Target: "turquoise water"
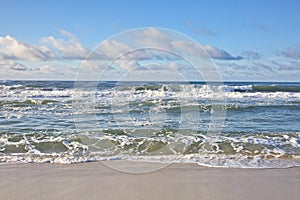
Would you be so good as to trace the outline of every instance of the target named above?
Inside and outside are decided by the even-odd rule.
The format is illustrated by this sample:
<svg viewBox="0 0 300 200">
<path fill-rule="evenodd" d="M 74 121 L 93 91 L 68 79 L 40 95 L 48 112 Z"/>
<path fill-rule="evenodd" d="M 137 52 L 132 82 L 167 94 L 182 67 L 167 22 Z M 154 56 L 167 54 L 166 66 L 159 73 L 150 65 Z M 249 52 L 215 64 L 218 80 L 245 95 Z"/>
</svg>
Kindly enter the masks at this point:
<svg viewBox="0 0 300 200">
<path fill-rule="evenodd" d="M 62 81 L 1 81 L 0 86 L 0 163 L 41 162 L 69 163 L 94 161 L 112 159 L 146 160 L 161 162 L 192 162 L 210 166 L 241 167 L 287 167 L 300 165 L 300 83 L 257 83 L 233 82 L 209 85 L 197 82 L 187 83 L 148 83 L 134 82 L 130 83 L 104 82 L 98 83 L 96 88 L 91 87 L 96 83 L 83 82 L 74 88 L 74 82 Z M 211 90 L 215 86 L 220 90 Z M 216 96 L 215 91 L 221 91 Z"/>
</svg>

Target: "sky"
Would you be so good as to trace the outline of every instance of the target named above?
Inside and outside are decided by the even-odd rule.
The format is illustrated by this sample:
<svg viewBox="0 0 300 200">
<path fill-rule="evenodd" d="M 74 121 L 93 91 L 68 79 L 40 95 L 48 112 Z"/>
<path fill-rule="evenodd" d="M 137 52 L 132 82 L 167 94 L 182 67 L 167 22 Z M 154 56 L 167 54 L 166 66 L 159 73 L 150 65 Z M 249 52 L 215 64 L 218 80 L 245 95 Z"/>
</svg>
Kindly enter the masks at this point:
<svg viewBox="0 0 300 200">
<path fill-rule="evenodd" d="M 171 29 L 185 35 L 201 44 L 216 65 L 222 79 L 226 81 L 300 81 L 300 1 L 294 0 L 218 0 L 180 0 L 165 1 L 157 0 L 148 1 L 134 0 L 88 0 L 84 1 L 68 0 L 25 0 L 0 0 L 0 80 L 75 80 L 83 63 L 98 44 L 123 32 L 133 29 L 147 27 L 155 27 Z M 119 52 L 123 44 L 115 43 L 111 40 L 104 54 L 108 52 Z M 157 36 L 160 28 L 146 36 L 153 39 Z M 176 69 L 184 71 L 186 67 L 180 61 Z M 171 65 L 175 61 L 171 59 L 165 59 Z M 110 56 L 101 59 L 115 59 Z M 147 76 L 147 71 L 143 74 Z M 94 70 L 103 70 L 99 68 Z"/>
</svg>

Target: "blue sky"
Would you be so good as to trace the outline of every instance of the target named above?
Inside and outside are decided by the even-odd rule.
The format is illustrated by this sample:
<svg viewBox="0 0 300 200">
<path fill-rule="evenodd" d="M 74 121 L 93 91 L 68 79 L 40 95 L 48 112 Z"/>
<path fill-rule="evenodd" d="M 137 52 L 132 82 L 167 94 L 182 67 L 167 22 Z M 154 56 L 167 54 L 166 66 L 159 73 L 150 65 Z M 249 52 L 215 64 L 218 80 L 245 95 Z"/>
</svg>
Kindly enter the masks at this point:
<svg viewBox="0 0 300 200">
<path fill-rule="evenodd" d="M 259 80 L 282 81 L 300 81 L 300 1 L 295 0 L 283 1 L 254 0 L 202 1 L 193 0 L 179 1 L 139 1 L 133 0 L 124 1 L 120 0 L 94 1 L 90 0 L 84 1 L 59 0 L 29 1 L 1 0 L 0 15 L 0 79 L 74 79 L 81 62 L 91 49 L 104 40 L 125 30 L 144 27 L 158 27 L 174 29 L 187 35 L 203 45 L 207 45 L 209 53 L 213 58 L 224 80 L 249 80 L 255 81 Z"/>
</svg>

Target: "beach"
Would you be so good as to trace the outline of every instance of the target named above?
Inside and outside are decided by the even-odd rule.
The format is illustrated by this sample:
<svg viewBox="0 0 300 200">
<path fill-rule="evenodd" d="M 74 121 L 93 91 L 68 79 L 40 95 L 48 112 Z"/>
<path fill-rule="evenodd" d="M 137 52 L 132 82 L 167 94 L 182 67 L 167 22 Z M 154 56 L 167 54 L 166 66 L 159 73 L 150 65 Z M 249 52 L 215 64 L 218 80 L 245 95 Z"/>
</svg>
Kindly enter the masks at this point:
<svg viewBox="0 0 300 200">
<path fill-rule="evenodd" d="M 293 200 L 299 199 L 300 193 L 300 140 L 299 123 L 300 83 L 261 83 L 229 82 L 218 86 L 226 98 L 226 104 L 220 99 L 211 102 L 214 87 L 203 82 L 187 83 L 165 83 L 151 82 L 147 83 L 127 82 L 120 83 L 116 82 L 85 82 L 74 88 L 75 83 L 71 81 L 2 81 L 0 99 L 0 200 L 20 199 L 25 200 L 79 200 L 83 199 L 96 200 L 194 200 L 280 200 L 284 199 Z M 89 97 L 95 97 L 93 102 L 89 102 Z M 95 90 L 90 90 L 89 86 L 95 86 Z"/>
<path fill-rule="evenodd" d="M 262 199 L 266 200 L 271 199 L 285 199 L 294 200 L 299 199 L 300 191 L 300 167 L 280 169 L 250 169 L 228 168 L 214 168 L 204 167 L 194 164 L 172 164 L 162 169 L 148 173 L 133 174 L 121 172 L 110 168 L 99 162 L 92 163 L 64 164 L 34 164 L 30 163 L 22 164 L 2 164 L 0 167 L 0 199 L 5 200 L 20 199 L 27 200 L 40 199 L 38 200 L 67 199 L 73 200 L 80 199 L 110 200 L 125 199 L 131 200 L 138 199 L 160 199 L 164 200 L 189 199 L 213 200 L 217 199 L 228 200 Z M 112 161 L 117 163 L 131 165 L 130 161 Z M 147 167 L 147 163 L 143 164 Z"/>
<path fill-rule="evenodd" d="M 91 0 L 87 2 L 15 0 L 1 1 L 0 30 L 0 200 L 206 200 L 300 200 L 300 20 L 300 1 L 215 1 L 99 1 Z"/>
</svg>

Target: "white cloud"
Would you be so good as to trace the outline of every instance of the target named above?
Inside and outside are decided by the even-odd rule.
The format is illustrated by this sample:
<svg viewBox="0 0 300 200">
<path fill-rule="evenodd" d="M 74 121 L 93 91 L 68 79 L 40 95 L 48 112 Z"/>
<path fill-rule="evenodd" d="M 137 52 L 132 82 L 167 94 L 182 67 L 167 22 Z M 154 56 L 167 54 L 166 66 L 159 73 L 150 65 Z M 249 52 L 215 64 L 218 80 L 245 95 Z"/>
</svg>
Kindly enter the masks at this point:
<svg viewBox="0 0 300 200">
<path fill-rule="evenodd" d="M 0 61 L 0 68 L 6 70 L 11 70 L 24 71 L 28 69 L 25 65 L 14 61 L 8 60 L 10 61 Z"/>
<path fill-rule="evenodd" d="M 67 37 L 71 39 L 72 40 L 77 40 L 77 38 L 75 37 L 76 36 L 71 33 L 65 30 L 61 29 L 60 32 L 62 35 Z"/>
<path fill-rule="evenodd" d="M 214 59 L 225 60 L 239 60 L 243 58 L 239 56 L 237 57 L 235 57 L 228 53 L 227 51 L 219 49 L 210 45 L 199 46 L 185 41 L 172 41 L 172 44 L 175 49 L 182 49 L 182 52 L 186 52 L 190 55 L 199 55 L 205 57 L 209 56 Z M 204 49 L 207 53 L 208 55 L 205 54 L 203 50 Z"/>
<path fill-rule="evenodd" d="M 226 51 L 217 48 L 210 45 L 205 45 L 201 47 L 201 45 L 197 45 L 194 43 L 190 43 L 182 39 L 178 40 L 174 40 L 174 37 L 170 37 L 163 32 L 155 28 L 149 28 L 142 31 L 136 33 L 130 37 L 126 37 L 125 40 L 121 37 L 114 40 L 113 39 L 107 40 L 101 43 L 95 51 L 90 55 L 90 59 L 115 59 L 121 56 L 125 53 L 129 53 L 127 57 L 131 59 L 139 60 L 162 59 L 171 60 L 178 59 L 175 55 L 170 52 L 178 53 L 178 51 L 182 53 L 186 53 L 190 55 L 199 56 L 207 57 L 206 50 L 210 57 L 214 59 L 227 60 L 238 60 L 243 58 L 239 56 L 235 57 L 233 56 Z M 137 48 L 141 48 L 136 51 L 131 52 Z"/>
<path fill-rule="evenodd" d="M 12 37 L 8 35 L 4 37 L 0 37 L 0 59 L 5 60 L 15 60 L 19 59 L 19 60 L 40 61 L 47 60 L 51 59 L 55 57 L 55 55 L 48 47 L 44 46 L 33 46 L 19 41 Z"/>
<path fill-rule="evenodd" d="M 174 55 L 167 51 L 165 51 L 161 49 L 157 49 L 149 48 L 145 45 L 144 44 L 145 48 L 136 49 L 134 46 L 129 46 L 128 44 L 115 40 L 107 40 L 102 42 L 100 46 L 97 48 L 89 55 L 88 60 L 112 60 L 117 59 L 138 60 L 152 60 L 156 59 L 159 60 L 163 59 L 172 60 L 176 59 Z"/>
<path fill-rule="evenodd" d="M 203 46 L 204 48 L 211 57 L 215 59 L 226 60 L 239 60 L 243 58 L 240 56 L 235 57 L 229 54 L 227 51 L 219 49 L 210 45 L 205 45 Z"/>
<path fill-rule="evenodd" d="M 22 71 L 27 70 L 27 67 L 24 65 L 20 63 L 15 63 L 12 65 L 10 65 L 10 68 L 14 70 Z"/>
<path fill-rule="evenodd" d="M 154 28 L 144 30 L 134 37 L 129 37 L 129 41 L 123 38 L 119 38 L 103 41 L 99 48 L 87 59 L 89 52 L 78 40 L 73 34 L 61 29 L 61 38 L 50 36 L 42 38 L 42 42 L 46 43 L 51 49 L 44 45 L 36 46 L 21 42 L 10 36 L 0 37 L 0 60 L 2 60 L 0 67 L 1 77 L 5 78 L 5 74 L 10 76 L 23 77 L 27 79 L 33 78 L 42 78 L 51 79 L 63 78 L 72 76 L 76 77 L 76 72 L 72 70 L 66 70 L 66 66 L 70 65 L 70 62 L 78 62 L 83 59 L 86 59 L 82 64 L 83 72 L 87 74 L 87 78 L 94 76 L 99 79 L 99 71 L 106 69 L 110 71 L 112 74 L 123 70 L 144 71 L 146 75 L 148 70 L 158 73 L 163 70 L 157 68 L 153 65 L 146 67 L 144 66 L 150 62 L 155 64 L 160 62 L 166 66 L 169 71 L 176 70 L 185 76 L 195 72 L 195 70 L 188 68 L 180 62 L 181 59 L 176 55 L 176 51 L 186 52 L 191 55 L 195 55 L 199 56 L 202 52 L 207 56 L 199 44 L 190 43 L 178 37 L 176 41 L 172 38 L 168 37 L 164 32 Z M 219 49 L 210 45 L 202 46 L 213 59 L 226 60 L 236 60 L 241 58 L 230 55 L 227 51 Z M 146 48 L 137 50 L 134 48 L 141 46 Z M 114 62 L 114 67 L 110 62 L 114 59 L 119 59 Z M 153 47 L 157 48 L 159 45 L 162 49 L 153 49 Z M 118 78 L 118 74 L 112 77 Z M 175 55 L 171 53 L 173 51 Z"/>
<path fill-rule="evenodd" d="M 66 41 L 62 39 L 53 37 L 54 36 L 50 36 L 42 38 L 42 41 L 51 45 L 55 48 L 55 50 L 59 52 L 63 58 L 70 59 L 84 59 L 88 54 L 88 50 L 83 47 L 83 46 L 72 33 L 68 32 L 64 30 L 61 30 L 61 34 L 65 36 L 70 40 Z"/>
<path fill-rule="evenodd" d="M 222 61 L 217 61 L 217 65 L 222 75 L 225 80 L 237 80 L 246 81 L 250 80 L 269 81 L 299 81 L 300 69 L 300 63 L 296 61 L 290 61 L 285 58 L 281 57 L 275 57 L 271 58 L 267 58 L 261 59 L 254 61 L 249 62 L 249 60 L 242 60 L 226 62 Z"/>
<path fill-rule="evenodd" d="M 113 59 L 118 57 L 127 52 L 131 50 L 131 47 L 124 43 L 116 41 L 117 40 L 107 40 L 103 42 L 101 46 L 100 53 L 98 50 L 97 53 L 103 58 L 109 59 Z"/>
<path fill-rule="evenodd" d="M 290 47 L 285 51 L 282 52 L 282 56 L 283 55 L 286 57 L 294 59 L 300 59 L 300 45 L 295 45 L 294 47 Z"/>
<path fill-rule="evenodd" d="M 59 63 L 60 66 L 57 66 L 57 63 L 48 62 L 44 63 L 44 62 L 35 63 L 29 62 L 23 63 L 12 61 L 0 61 L 0 79 L 5 80 L 71 80 L 75 78 L 78 70 L 78 66 L 74 66 L 69 63 Z"/>
<path fill-rule="evenodd" d="M 177 41 L 172 41 L 171 43 L 174 50 L 186 53 L 190 56 L 193 55 L 201 55 L 202 57 L 206 57 L 209 55 L 206 55 L 201 46 L 196 46 L 195 44 L 186 42 L 187 41 L 175 40 Z M 203 54 L 204 52 L 204 55 L 201 54 Z"/>
<path fill-rule="evenodd" d="M 139 44 L 146 47 L 151 48 L 155 47 L 155 48 L 159 47 L 162 49 L 168 50 L 172 50 L 171 40 L 170 37 L 169 37 L 157 29 L 155 28 L 148 28 L 141 32 L 140 32 L 137 34 L 135 39 L 137 39 Z"/>
<path fill-rule="evenodd" d="M 0 37 L 0 59 L 17 59 L 33 61 L 43 61 L 51 59 L 58 58 L 56 54 L 52 50 L 45 46 L 34 46 L 21 42 L 10 36 L 3 37 Z M 163 49 L 168 50 L 174 50 L 174 48 L 181 48 L 186 52 L 196 55 L 200 47 L 196 48 L 194 44 L 190 44 L 184 41 L 171 41 L 169 37 L 157 29 L 153 28 L 149 28 L 136 36 L 139 43 L 147 48 L 155 47 L 159 46 Z M 66 40 L 52 36 L 42 38 L 43 42 L 51 45 L 61 58 L 70 59 L 85 59 L 88 55 L 88 51 L 77 39 L 73 34 L 64 30 L 60 30 L 62 35 L 68 38 L 68 40 Z M 90 56 L 90 58 L 107 59 L 113 59 L 133 49 L 134 48 L 123 42 L 115 40 L 107 40 L 102 43 L 101 48 Z M 150 51 L 141 49 L 141 50 L 131 53 L 131 59 L 174 59 L 174 57 L 167 53 Z M 242 57 L 233 57 L 227 52 L 214 47 L 210 45 L 205 45 L 204 48 L 212 58 L 228 60 L 240 59 Z"/>
<path fill-rule="evenodd" d="M 260 53 L 254 51 L 250 51 L 244 50 L 242 53 L 242 54 L 246 59 L 251 60 L 256 60 L 261 58 L 261 57 Z"/>
<path fill-rule="evenodd" d="M 117 60 L 114 64 L 117 66 L 122 69 L 129 70 L 137 69 L 141 68 L 140 64 L 135 60 L 119 59 L 121 60 Z"/>
<path fill-rule="evenodd" d="M 181 49 L 191 55 L 197 55 L 201 54 L 202 49 L 197 45 L 188 42 L 183 40 L 173 40 L 167 35 L 163 33 L 157 29 L 153 28 L 149 28 L 144 31 L 142 35 L 140 35 L 140 43 L 141 43 L 145 46 L 150 47 L 154 46 L 155 47 L 159 46 L 163 49 L 170 50 L 176 50 Z M 215 58 L 213 59 L 228 60 L 238 60 L 243 58 L 239 56 L 237 57 L 230 55 L 227 51 L 219 49 L 210 45 L 201 46 L 206 50 L 210 57 Z M 207 55 L 202 55 L 205 56 Z"/>
<path fill-rule="evenodd" d="M 56 71 L 52 66 L 48 65 L 45 65 L 37 69 L 34 70 L 37 71 L 39 73 L 46 74 L 55 73 Z"/>
</svg>

